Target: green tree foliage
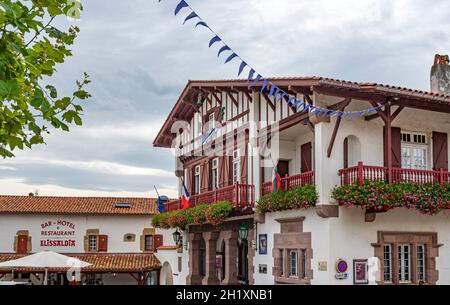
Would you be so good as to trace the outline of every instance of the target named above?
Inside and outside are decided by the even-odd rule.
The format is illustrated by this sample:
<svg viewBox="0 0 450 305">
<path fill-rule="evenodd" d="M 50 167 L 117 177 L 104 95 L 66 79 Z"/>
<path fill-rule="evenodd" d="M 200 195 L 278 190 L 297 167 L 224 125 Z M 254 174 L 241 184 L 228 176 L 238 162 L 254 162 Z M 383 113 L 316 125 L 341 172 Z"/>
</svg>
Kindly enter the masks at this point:
<svg viewBox="0 0 450 305">
<path fill-rule="evenodd" d="M 71 96 L 60 96 L 56 87 L 50 84 L 56 70 L 56 65 L 64 62 L 66 58 L 73 55 L 68 47 L 72 45 L 79 31 L 79 27 L 71 26 L 65 30 L 58 29 L 53 24 L 55 18 L 79 17 L 79 13 L 82 9 L 80 3 L 73 0 L 0 0 L 0 156 L 4 158 L 14 156 L 13 151 L 17 149 L 30 148 L 34 145 L 44 143 L 44 135 L 49 133 L 51 128 L 61 129 L 68 132 L 70 124 L 82 125 L 81 117 L 82 107 L 77 103 L 90 97 L 89 93 L 82 88 L 91 81 L 85 72 L 82 81 L 76 81 L 75 90 Z"/>
</svg>

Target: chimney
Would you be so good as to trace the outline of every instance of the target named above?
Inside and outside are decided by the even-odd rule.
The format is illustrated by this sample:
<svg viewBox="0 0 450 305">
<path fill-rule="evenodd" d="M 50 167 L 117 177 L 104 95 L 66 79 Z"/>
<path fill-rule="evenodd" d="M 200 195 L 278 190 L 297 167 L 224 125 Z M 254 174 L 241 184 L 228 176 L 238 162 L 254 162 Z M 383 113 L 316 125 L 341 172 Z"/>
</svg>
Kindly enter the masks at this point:
<svg viewBox="0 0 450 305">
<path fill-rule="evenodd" d="M 435 93 L 439 93 L 443 94 L 450 95 L 450 61 L 448 55 L 440 55 L 436 54 L 435 57 L 434 64 L 431 69 L 431 79 L 430 77 L 431 85 L 431 92 Z"/>
</svg>

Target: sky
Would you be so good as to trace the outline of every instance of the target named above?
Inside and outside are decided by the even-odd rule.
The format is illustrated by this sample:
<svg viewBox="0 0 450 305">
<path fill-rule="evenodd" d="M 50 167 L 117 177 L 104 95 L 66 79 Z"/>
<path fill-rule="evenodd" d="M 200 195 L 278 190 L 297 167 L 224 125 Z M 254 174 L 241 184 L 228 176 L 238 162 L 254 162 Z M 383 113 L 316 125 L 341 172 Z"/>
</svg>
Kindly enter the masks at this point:
<svg viewBox="0 0 450 305">
<path fill-rule="evenodd" d="M 194 20 L 182 25 L 184 18 L 189 12 L 183 9 L 176 18 L 173 12 L 178 0 L 133 0 L 127 1 L 113 0 L 82 1 L 84 8 L 80 20 L 75 22 L 62 18 L 56 21 L 62 27 L 77 25 L 81 30 L 73 48 L 73 56 L 60 66 L 52 81 L 61 93 L 71 94 L 76 79 L 81 79 L 83 71 L 90 74 L 92 82 L 87 89 L 93 97 L 84 104 L 83 127 L 73 127 L 69 133 L 53 130 L 46 140 L 46 144 L 16 152 L 16 158 L 0 160 L 0 194 L 24 195 L 37 190 L 40 195 L 69 196 L 155 196 L 154 184 L 162 195 L 177 196 L 174 155 L 169 149 L 152 148 L 152 142 L 188 80 L 236 78 L 238 62 L 223 65 L 223 58 L 217 60 L 217 50 L 207 48 L 211 33 L 202 28 L 194 29 Z M 446 0 L 251 0 L 186 0 L 201 17 L 244 59 L 264 76 L 322 76 L 361 82 L 376 82 L 428 90 L 430 70 L 435 54 L 449 54 L 450 2 Z"/>
</svg>

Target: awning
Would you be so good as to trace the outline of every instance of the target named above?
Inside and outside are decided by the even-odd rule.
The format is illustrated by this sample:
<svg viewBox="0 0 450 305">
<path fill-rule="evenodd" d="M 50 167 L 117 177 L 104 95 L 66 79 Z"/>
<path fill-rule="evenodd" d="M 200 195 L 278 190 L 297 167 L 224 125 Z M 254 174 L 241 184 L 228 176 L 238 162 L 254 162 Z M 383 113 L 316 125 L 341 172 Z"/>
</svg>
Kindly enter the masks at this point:
<svg viewBox="0 0 450 305">
<path fill-rule="evenodd" d="M 107 273 L 111 272 L 118 273 L 138 273 L 161 269 L 161 264 L 160 262 L 153 253 L 92 253 L 70 254 L 64 254 L 65 255 L 77 258 L 93 265 L 81 269 L 81 272 L 86 273 Z M 44 268 L 34 268 L 24 267 L 22 268 L 0 268 L 0 273 L 10 273 L 13 269 L 17 272 L 44 272 Z M 0 253 L 0 262 L 3 262 L 20 258 L 30 254 Z M 68 268 L 49 268 L 48 272 L 64 272 Z"/>
</svg>

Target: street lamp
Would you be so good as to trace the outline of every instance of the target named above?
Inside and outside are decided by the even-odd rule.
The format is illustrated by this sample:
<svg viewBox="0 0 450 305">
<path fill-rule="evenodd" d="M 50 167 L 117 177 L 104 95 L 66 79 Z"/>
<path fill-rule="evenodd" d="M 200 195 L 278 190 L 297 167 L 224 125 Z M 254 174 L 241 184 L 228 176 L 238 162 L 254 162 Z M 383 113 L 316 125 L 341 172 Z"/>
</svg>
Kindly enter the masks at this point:
<svg viewBox="0 0 450 305">
<path fill-rule="evenodd" d="M 238 235 L 239 233 L 239 240 L 241 243 L 247 240 L 248 234 L 248 230 L 249 232 L 248 226 L 245 224 L 241 224 L 239 228 Z"/>
</svg>

